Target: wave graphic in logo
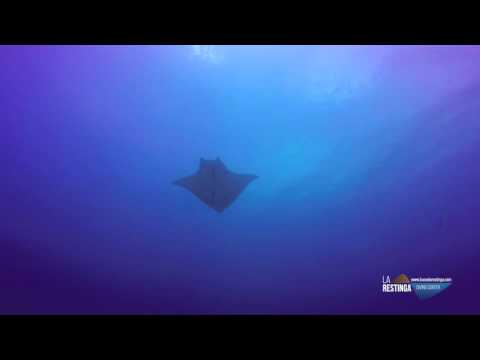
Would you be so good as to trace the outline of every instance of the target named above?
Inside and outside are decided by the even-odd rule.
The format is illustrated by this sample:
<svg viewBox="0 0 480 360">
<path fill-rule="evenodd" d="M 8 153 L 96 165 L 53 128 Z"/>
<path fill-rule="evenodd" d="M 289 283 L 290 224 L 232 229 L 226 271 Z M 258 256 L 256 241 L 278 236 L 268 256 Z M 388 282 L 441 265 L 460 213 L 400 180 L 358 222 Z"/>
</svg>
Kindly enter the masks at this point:
<svg viewBox="0 0 480 360">
<path fill-rule="evenodd" d="M 425 279 L 419 278 L 421 279 L 411 279 L 411 285 L 415 293 L 419 299 L 423 300 L 428 299 L 440 293 L 446 289 L 452 284 L 452 280 L 449 278 L 429 278 Z"/>
</svg>

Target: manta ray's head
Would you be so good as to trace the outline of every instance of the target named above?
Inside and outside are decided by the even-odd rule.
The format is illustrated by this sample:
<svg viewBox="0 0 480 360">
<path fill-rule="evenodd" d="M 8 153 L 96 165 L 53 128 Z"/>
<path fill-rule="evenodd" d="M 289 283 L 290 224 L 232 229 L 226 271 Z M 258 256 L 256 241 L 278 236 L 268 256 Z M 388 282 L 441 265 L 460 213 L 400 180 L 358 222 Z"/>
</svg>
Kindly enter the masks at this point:
<svg viewBox="0 0 480 360">
<path fill-rule="evenodd" d="M 215 160 L 206 160 L 203 158 L 200 159 L 199 170 L 197 170 L 201 173 L 207 173 L 209 174 L 213 172 L 219 173 L 222 172 L 226 172 L 227 170 L 226 166 L 225 166 L 218 156 Z"/>
</svg>

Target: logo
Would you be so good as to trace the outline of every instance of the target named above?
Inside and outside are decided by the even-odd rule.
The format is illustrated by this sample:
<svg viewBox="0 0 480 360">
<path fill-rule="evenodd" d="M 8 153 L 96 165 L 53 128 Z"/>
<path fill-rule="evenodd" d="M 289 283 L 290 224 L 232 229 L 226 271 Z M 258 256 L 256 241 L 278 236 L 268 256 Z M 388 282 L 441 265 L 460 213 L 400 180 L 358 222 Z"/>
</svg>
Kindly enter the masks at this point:
<svg viewBox="0 0 480 360">
<path fill-rule="evenodd" d="M 412 292 L 411 284 L 409 278 L 404 274 L 400 274 L 402 275 L 399 275 L 391 281 L 389 276 L 383 276 L 382 279 L 383 284 L 382 287 L 382 291 L 388 293 L 394 292 L 397 293 L 399 292 L 402 293 Z"/>
<path fill-rule="evenodd" d="M 433 277 L 417 277 L 409 279 L 407 275 L 401 274 L 391 280 L 390 276 L 382 276 L 382 293 L 411 293 L 413 291 L 420 300 L 424 300 L 437 295 L 449 287 L 452 283 L 452 279 L 448 277 L 444 278 L 440 277 L 431 278 Z"/>
</svg>

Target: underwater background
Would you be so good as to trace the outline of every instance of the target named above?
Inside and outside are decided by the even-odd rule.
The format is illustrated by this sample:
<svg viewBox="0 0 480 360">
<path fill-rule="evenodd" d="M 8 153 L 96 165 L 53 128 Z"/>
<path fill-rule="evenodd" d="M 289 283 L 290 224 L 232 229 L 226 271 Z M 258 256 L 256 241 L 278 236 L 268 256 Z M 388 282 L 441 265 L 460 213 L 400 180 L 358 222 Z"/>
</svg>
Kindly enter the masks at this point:
<svg viewBox="0 0 480 360">
<path fill-rule="evenodd" d="M 480 186 L 480 46 L 0 46 L 0 313 L 149 314 L 443 314 L 480 313 L 480 245 L 479 240 Z M 259 175 L 227 210 L 219 215 L 187 191 L 171 184 L 175 179 L 195 173 L 201 158 L 220 158 L 231 171 Z M 382 276 L 396 276 L 403 273 L 410 277 L 452 277 L 453 284 L 441 293 L 423 302 L 412 294 L 382 293 Z"/>
</svg>

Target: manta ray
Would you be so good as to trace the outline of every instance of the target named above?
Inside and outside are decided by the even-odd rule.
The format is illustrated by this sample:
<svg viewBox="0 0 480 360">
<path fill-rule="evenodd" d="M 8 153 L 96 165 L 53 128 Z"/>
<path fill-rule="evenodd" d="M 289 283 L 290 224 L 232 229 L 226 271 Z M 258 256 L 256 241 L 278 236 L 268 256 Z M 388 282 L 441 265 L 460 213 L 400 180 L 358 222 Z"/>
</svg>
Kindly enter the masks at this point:
<svg viewBox="0 0 480 360">
<path fill-rule="evenodd" d="M 259 176 L 248 174 L 238 174 L 228 170 L 218 156 L 216 160 L 206 160 L 201 157 L 198 171 L 193 175 L 181 178 L 173 182 L 174 185 L 180 186 L 188 190 L 199 199 L 211 208 L 220 213 L 232 204 L 244 189 L 254 180 Z"/>
</svg>

